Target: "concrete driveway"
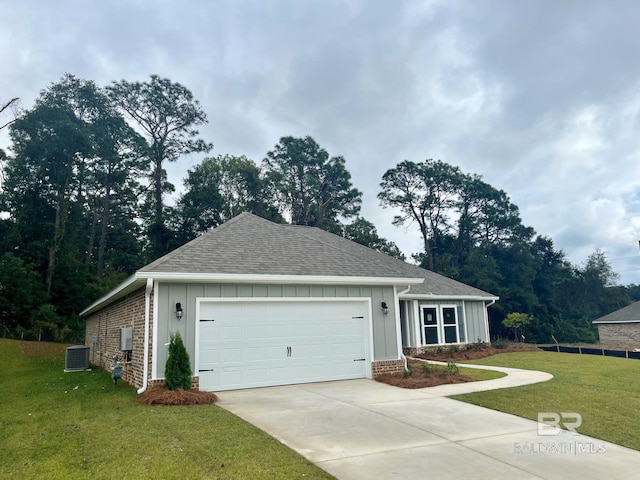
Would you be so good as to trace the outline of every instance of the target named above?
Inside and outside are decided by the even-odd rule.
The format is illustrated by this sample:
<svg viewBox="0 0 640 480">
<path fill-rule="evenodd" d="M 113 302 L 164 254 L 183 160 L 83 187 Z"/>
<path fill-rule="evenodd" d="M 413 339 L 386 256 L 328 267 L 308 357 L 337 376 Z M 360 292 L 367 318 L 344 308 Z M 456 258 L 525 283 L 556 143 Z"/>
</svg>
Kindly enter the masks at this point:
<svg viewBox="0 0 640 480">
<path fill-rule="evenodd" d="M 518 371 L 510 369 L 511 378 L 461 385 L 453 385 L 415 390 L 400 389 L 370 380 L 355 380 L 221 392 L 219 405 L 265 431 L 339 479 L 362 480 L 397 478 L 404 479 L 578 479 L 640 479 L 640 452 L 588 437 L 564 432 L 556 436 L 539 436 L 536 422 L 443 397 L 477 388 L 484 383 L 486 388 L 500 388 L 508 383 L 520 384 L 541 381 L 542 377 L 514 380 Z"/>
</svg>

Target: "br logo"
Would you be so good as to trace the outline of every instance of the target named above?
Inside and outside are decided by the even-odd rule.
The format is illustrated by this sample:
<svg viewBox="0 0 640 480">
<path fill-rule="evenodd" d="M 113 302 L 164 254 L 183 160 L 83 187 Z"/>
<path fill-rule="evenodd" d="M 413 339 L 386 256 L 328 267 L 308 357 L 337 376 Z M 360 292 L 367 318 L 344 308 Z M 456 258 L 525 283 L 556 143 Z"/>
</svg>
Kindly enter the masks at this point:
<svg viewBox="0 0 640 480">
<path fill-rule="evenodd" d="M 582 417 L 580 414 L 573 412 L 566 413 L 546 412 L 539 412 L 538 414 L 537 429 L 538 436 L 555 436 L 561 433 L 563 427 L 574 435 L 578 435 L 577 429 L 582 425 Z"/>
</svg>

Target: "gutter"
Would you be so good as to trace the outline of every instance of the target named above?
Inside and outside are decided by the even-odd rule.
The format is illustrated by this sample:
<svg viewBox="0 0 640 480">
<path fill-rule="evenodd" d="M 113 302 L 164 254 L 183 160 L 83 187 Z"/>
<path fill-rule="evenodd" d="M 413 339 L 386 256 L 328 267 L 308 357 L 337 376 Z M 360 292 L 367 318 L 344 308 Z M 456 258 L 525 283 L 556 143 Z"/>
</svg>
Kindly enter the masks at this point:
<svg viewBox="0 0 640 480">
<path fill-rule="evenodd" d="M 402 342 L 401 323 L 400 314 L 399 297 L 409 292 L 412 286 L 408 285 L 405 290 L 399 292 L 395 291 L 395 287 L 394 286 L 395 298 L 395 305 L 397 316 L 396 314 L 397 319 L 396 323 L 397 327 L 397 336 L 398 350 L 401 358 L 404 362 L 404 367 L 405 373 L 408 369 L 408 362 L 406 357 L 403 352 L 402 347 Z"/>
<path fill-rule="evenodd" d="M 148 384 L 149 351 L 149 338 L 150 310 L 150 298 L 153 288 L 153 278 L 148 278 L 146 283 L 145 294 L 145 317 L 144 340 L 143 376 L 143 383 L 141 388 L 136 391 L 139 395 L 146 391 Z"/>
</svg>

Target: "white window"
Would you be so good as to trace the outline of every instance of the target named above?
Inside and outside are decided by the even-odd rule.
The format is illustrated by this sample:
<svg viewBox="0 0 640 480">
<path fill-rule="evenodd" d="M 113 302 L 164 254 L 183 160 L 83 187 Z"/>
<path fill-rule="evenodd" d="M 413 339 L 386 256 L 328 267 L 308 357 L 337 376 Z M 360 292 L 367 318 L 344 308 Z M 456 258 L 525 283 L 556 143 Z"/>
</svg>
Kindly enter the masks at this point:
<svg viewBox="0 0 640 480">
<path fill-rule="evenodd" d="M 457 314 L 457 308 L 454 306 L 441 306 L 442 318 L 442 334 L 443 343 L 459 343 L 459 334 Z"/>
<path fill-rule="evenodd" d="M 433 307 L 425 307 L 422 309 L 423 315 L 423 337 L 425 345 L 434 344 L 439 344 L 439 329 L 437 319 L 437 308 Z"/>
<path fill-rule="evenodd" d="M 454 305 L 442 305 L 438 306 L 422 306 L 422 330 L 421 334 L 423 345 L 430 345 L 460 343 L 460 323 L 458 317 L 458 308 Z"/>
</svg>

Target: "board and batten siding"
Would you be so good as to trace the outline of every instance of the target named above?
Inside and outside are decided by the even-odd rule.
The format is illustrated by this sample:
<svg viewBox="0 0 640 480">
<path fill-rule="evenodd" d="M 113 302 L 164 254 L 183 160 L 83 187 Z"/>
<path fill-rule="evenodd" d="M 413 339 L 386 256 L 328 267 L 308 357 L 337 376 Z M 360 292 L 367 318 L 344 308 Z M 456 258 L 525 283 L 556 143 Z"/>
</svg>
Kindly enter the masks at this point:
<svg viewBox="0 0 640 480">
<path fill-rule="evenodd" d="M 168 355 L 168 343 L 173 332 L 180 332 L 192 363 L 192 371 L 196 370 L 194 363 L 196 346 L 195 342 L 196 330 L 196 299 L 201 298 L 364 298 L 371 298 L 373 333 L 373 361 L 394 360 L 399 358 L 397 344 L 395 312 L 392 307 L 386 316 L 381 311 L 380 304 L 383 300 L 392 306 L 394 301 L 394 286 L 345 286 L 323 285 L 280 285 L 246 284 L 166 283 L 160 282 L 155 287 L 154 318 L 157 318 L 154 340 L 156 347 L 152 358 L 153 370 L 152 379 L 162 379 Z M 175 314 L 175 304 L 180 302 L 184 313 L 182 320 L 177 320 Z"/>
<path fill-rule="evenodd" d="M 487 308 L 485 302 L 471 301 L 465 301 L 464 303 L 467 329 L 467 342 L 472 343 L 480 341 L 486 342 L 490 341 L 487 330 Z"/>
<path fill-rule="evenodd" d="M 421 334 L 420 330 L 416 331 L 415 327 L 416 323 L 421 329 L 421 322 L 422 308 L 428 306 L 440 307 L 441 306 L 455 306 L 457 310 L 458 320 L 460 328 L 461 343 L 473 343 L 479 341 L 489 342 L 486 324 L 486 307 L 485 302 L 481 301 L 446 299 L 440 299 L 436 300 L 409 300 L 401 301 L 401 321 L 403 329 L 402 335 L 403 341 L 403 347 L 421 347 Z M 414 301 L 418 304 L 418 313 L 419 317 L 417 323 L 415 319 Z"/>
</svg>

